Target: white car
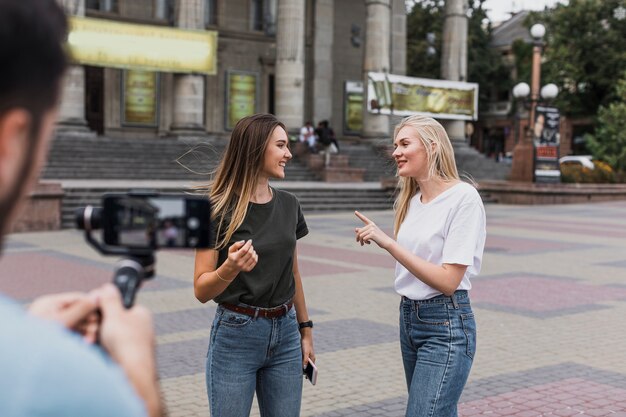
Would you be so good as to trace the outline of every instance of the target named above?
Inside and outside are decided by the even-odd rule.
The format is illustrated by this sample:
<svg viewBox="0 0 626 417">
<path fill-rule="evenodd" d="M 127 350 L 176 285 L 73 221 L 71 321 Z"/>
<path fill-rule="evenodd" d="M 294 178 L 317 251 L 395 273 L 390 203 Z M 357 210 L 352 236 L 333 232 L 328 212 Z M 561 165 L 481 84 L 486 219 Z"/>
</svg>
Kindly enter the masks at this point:
<svg viewBox="0 0 626 417">
<path fill-rule="evenodd" d="M 592 159 L 592 155 L 570 155 L 568 156 L 564 156 L 559 159 L 559 163 L 561 166 L 566 165 L 572 166 L 573 165 L 581 166 L 592 170 L 595 168 Z"/>
</svg>

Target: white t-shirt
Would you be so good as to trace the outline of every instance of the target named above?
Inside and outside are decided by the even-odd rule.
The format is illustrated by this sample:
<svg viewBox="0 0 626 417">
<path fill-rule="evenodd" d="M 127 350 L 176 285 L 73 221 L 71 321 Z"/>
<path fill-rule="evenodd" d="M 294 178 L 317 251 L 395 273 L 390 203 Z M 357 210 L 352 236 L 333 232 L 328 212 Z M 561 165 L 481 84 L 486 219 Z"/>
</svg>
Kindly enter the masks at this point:
<svg viewBox="0 0 626 417">
<path fill-rule="evenodd" d="M 480 271 L 486 236 L 486 221 L 483 203 L 476 189 L 467 183 L 461 182 L 448 189 L 426 204 L 421 203 L 421 193 L 417 193 L 411 200 L 407 215 L 399 229 L 397 240 L 399 244 L 421 258 L 436 265 L 451 264 L 467 265 L 468 267 L 458 289 L 467 290 L 471 289 L 470 277 L 477 275 Z M 402 265 L 396 262 L 395 290 L 401 295 L 414 300 L 425 300 L 441 294 L 441 292 L 429 286 L 418 279 Z"/>
</svg>

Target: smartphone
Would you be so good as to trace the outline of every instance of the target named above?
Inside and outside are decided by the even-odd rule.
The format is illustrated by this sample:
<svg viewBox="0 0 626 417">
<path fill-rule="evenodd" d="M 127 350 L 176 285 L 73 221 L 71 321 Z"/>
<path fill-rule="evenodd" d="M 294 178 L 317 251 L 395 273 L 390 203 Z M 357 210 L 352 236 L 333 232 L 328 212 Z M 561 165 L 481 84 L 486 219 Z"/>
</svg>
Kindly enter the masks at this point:
<svg viewBox="0 0 626 417">
<path fill-rule="evenodd" d="M 207 248 L 210 241 L 210 206 L 209 199 L 181 194 L 108 194 L 103 197 L 102 222 L 103 238 L 104 243 L 111 246 L 120 246 L 130 248 L 145 248 L 149 249 L 170 248 Z"/>
<path fill-rule="evenodd" d="M 308 359 L 308 363 L 304 371 L 305 378 L 309 380 L 310 381 L 312 385 L 316 385 L 317 378 L 318 372 L 316 365 L 310 360 L 312 359 Z"/>
</svg>

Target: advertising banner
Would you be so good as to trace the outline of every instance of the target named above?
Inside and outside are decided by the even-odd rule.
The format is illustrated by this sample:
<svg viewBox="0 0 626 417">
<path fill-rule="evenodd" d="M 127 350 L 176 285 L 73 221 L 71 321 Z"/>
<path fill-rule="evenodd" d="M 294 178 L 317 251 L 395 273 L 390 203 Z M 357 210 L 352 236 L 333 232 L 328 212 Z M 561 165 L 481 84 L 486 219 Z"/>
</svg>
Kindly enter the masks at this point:
<svg viewBox="0 0 626 417">
<path fill-rule="evenodd" d="M 234 128 L 235 124 L 242 118 L 256 113 L 257 97 L 257 81 L 258 75 L 253 73 L 234 71 L 227 72 L 227 85 L 226 128 L 230 129 Z"/>
<path fill-rule="evenodd" d="M 535 118 L 533 126 L 533 138 L 536 146 L 545 145 L 558 146 L 560 143 L 560 135 L 559 131 L 560 127 L 560 117 L 559 108 L 543 106 L 538 105 L 535 109 Z"/>
<path fill-rule="evenodd" d="M 351 134 L 358 134 L 362 131 L 363 119 L 363 83 L 360 81 L 346 81 L 344 93 L 344 133 Z"/>
<path fill-rule="evenodd" d="M 369 112 L 380 114 L 391 114 L 401 116 L 420 114 L 440 119 L 463 120 L 476 120 L 478 113 L 478 84 L 470 83 L 409 77 L 390 74 L 369 72 L 368 77 L 368 99 L 367 104 Z"/>
<path fill-rule="evenodd" d="M 124 105 L 123 106 L 123 119 L 122 123 L 126 125 L 137 125 L 156 126 L 157 122 L 158 82 L 158 74 L 154 72 L 133 70 L 124 71 L 123 82 Z"/>
<path fill-rule="evenodd" d="M 556 183 L 560 182 L 559 150 L 560 138 L 560 116 L 559 109 L 555 107 L 540 106 L 536 106 L 535 111 L 535 118 L 532 131 L 535 148 L 535 182 L 540 183 Z"/>
<path fill-rule="evenodd" d="M 69 20 L 70 24 L 70 32 L 68 36 L 68 50 L 73 61 L 80 64 L 127 69 L 135 69 L 166 72 L 217 74 L 217 31 L 198 31 L 147 25 L 125 23 L 99 19 L 77 17 L 71 16 Z"/>
</svg>

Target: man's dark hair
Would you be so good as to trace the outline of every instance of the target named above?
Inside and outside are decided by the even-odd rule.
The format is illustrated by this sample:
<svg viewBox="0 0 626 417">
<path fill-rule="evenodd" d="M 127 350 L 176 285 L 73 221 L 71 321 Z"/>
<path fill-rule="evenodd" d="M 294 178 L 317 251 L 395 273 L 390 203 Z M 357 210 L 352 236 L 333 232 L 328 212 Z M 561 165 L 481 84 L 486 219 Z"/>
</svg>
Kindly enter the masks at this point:
<svg viewBox="0 0 626 417">
<path fill-rule="evenodd" d="M 19 198 L 28 179 L 37 146 L 37 139 L 40 135 L 42 120 L 45 114 L 54 108 L 59 99 L 62 77 L 67 66 L 67 59 L 64 49 L 64 45 L 67 35 L 67 21 L 63 11 L 55 0 L 0 0 L 0 119 L 13 109 L 24 109 L 30 116 L 29 147 L 17 181 L 0 204 L 0 233 L 5 232 L 9 215 Z"/>
<path fill-rule="evenodd" d="M 0 0 L 0 116 L 9 110 L 15 108 L 23 108 L 31 114 L 34 131 L 31 131 L 31 136 L 36 136 L 43 114 L 54 107 L 58 100 L 61 85 L 60 81 L 67 65 L 67 58 L 63 48 L 67 32 L 67 20 L 62 10 L 55 0 Z"/>
</svg>

